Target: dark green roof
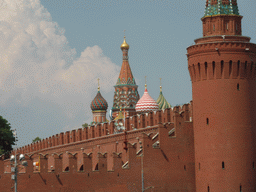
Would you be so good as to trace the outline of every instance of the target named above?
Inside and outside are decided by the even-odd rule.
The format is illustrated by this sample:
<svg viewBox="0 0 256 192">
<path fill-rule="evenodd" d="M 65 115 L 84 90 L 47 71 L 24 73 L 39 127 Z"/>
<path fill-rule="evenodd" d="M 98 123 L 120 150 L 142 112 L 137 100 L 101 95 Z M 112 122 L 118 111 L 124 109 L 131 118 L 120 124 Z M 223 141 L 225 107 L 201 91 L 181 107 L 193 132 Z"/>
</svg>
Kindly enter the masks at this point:
<svg viewBox="0 0 256 192">
<path fill-rule="evenodd" d="M 159 105 L 159 109 L 163 110 L 164 109 L 171 108 L 171 106 L 167 101 L 163 95 L 162 93 L 162 89 L 160 86 L 160 94 L 157 100 L 157 104 Z"/>
<path fill-rule="evenodd" d="M 217 0 L 217 4 L 212 3 L 213 0 L 208 0 L 206 4 L 205 12 L 204 17 L 216 15 L 239 15 L 238 4 L 237 6 L 236 0 L 226 0 L 227 1 L 221 0 Z M 228 1 L 228 3 L 226 2 Z"/>
</svg>

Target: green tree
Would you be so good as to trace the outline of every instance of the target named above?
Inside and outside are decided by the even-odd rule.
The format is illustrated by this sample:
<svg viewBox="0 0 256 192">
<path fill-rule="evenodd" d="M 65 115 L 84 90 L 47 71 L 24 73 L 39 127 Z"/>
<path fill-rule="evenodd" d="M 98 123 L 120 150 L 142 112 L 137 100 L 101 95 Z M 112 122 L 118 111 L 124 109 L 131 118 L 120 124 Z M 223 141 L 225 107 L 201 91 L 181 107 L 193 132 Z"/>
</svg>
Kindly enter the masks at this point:
<svg viewBox="0 0 256 192">
<path fill-rule="evenodd" d="M 86 123 L 82 124 L 83 129 L 84 128 L 89 126 L 87 125 L 89 124 Z"/>
<path fill-rule="evenodd" d="M 41 140 L 41 138 L 39 137 L 37 137 L 33 140 L 32 141 L 33 143 Z"/>
<path fill-rule="evenodd" d="M 5 154 L 3 153 L 8 153 L 13 149 L 12 146 L 13 145 L 15 144 L 15 138 L 11 129 L 10 123 L 8 123 L 8 121 L 1 116 L 0 117 L 0 155 Z"/>
</svg>

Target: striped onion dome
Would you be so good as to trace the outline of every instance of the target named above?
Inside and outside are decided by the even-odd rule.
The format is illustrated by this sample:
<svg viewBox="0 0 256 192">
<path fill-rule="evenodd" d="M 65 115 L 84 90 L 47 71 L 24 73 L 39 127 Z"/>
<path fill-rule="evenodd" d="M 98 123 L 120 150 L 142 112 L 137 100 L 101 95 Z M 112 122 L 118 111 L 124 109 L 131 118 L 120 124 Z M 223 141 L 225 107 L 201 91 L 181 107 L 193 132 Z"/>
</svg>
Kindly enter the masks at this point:
<svg viewBox="0 0 256 192">
<path fill-rule="evenodd" d="M 159 106 L 159 109 L 164 110 L 162 109 L 171 108 L 171 106 L 167 101 L 163 95 L 162 90 L 162 86 L 160 86 L 160 94 L 157 100 L 158 101 L 156 101 Z"/>
<path fill-rule="evenodd" d="M 99 87 L 98 88 L 98 92 L 96 96 L 91 103 L 91 108 L 93 111 L 98 110 L 104 110 L 106 111 L 108 107 L 108 103 L 106 101 L 102 96 L 100 92 Z"/>
<path fill-rule="evenodd" d="M 143 95 L 137 103 L 135 108 L 136 110 L 136 112 L 144 112 L 155 111 L 159 109 L 159 107 L 157 103 L 149 94 L 147 90 L 147 86 L 145 84 L 145 90 Z"/>
</svg>

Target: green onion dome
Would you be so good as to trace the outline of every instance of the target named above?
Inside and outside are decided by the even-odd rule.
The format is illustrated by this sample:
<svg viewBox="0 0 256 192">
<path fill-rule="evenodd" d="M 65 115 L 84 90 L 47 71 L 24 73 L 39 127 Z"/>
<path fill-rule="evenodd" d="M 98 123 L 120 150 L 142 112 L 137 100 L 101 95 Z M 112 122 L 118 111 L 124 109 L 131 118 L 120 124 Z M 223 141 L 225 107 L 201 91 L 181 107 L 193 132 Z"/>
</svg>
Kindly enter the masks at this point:
<svg viewBox="0 0 256 192">
<path fill-rule="evenodd" d="M 161 109 L 162 110 L 167 108 L 171 108 L 171 106 L 167 101 L 163 95 L 162 90 L 162 86 L 160 86 L 160 94 L 157 100 L 157 105 L 158 103 L 159 109 Z"/>
<path fill-rule="evenodd" d="M 102 96 L 99 90 L 99 89 L 98 87 L 98 92 L 96 96 L 91 103 L 91 107 L 92 111 L 98 110 L 102 110 L 106 111 L 108 107 L 108 103 L 106 101 Z"/>
</svg>

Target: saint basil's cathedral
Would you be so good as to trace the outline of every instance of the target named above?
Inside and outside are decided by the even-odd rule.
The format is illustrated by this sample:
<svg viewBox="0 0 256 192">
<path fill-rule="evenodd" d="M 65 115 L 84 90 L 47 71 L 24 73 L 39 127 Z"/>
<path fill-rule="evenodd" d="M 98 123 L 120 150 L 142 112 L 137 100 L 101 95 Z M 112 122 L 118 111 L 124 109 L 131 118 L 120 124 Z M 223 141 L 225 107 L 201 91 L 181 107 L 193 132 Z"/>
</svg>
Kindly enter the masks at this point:
<svg viewBox="0 0 256 192">
<path fill-rule="evenodd" d="M 143 96 L 140 98 L 139 94 L 137 89 L 138 87 L 132 74 L 128 59 L 128 54 L 129 46 L 126 41 L 126 37 L 124 35 L 124 40 L 120 47 L 122 51 L 123 55 L 123 61 L 121 69 L 116 85 L 114 86 L 115 90 L 114 95 L 113 106 L 110 112 L 110 120 L 115 120 L 122 119 L 125 117 L 132 116 L 138 114 L 154 111 L 167 109 L 171 107 L 171 106 L 164 97 L 162 91 L 162 86 L 160 86 L 160 94 L 156 102 L 151 96 L 150 96 L 147 89 L 147 85 L 145 83 L 145 90 Z M 107 101 L 103 97 L 100 92 L 100 87 L 98 87 L 98 92 L 96 96 L 91 103 L 91 107 L 93 115 L 93 122 L 90 124 L 102 123 L 107 121 L 106 116 L 108 105 Z"/>
</svg>

